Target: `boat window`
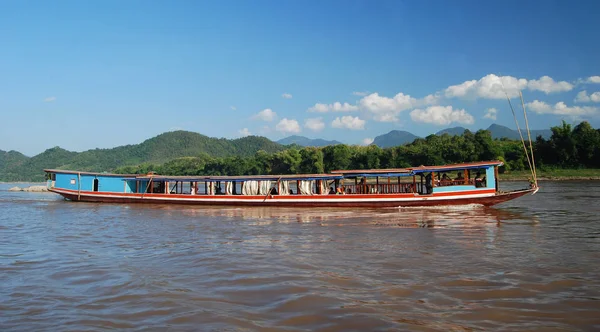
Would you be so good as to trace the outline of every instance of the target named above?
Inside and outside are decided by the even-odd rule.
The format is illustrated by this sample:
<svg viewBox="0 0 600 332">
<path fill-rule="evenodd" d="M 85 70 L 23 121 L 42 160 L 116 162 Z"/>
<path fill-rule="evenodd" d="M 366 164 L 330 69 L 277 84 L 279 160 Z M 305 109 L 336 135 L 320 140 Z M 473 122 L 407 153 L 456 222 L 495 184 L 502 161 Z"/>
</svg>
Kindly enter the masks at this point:
<svg viewBox="0 0 600 332">
<path fill-rule="evenodd" d="M 385 176 L 381 177 L 360 177 L 346 178 L 340 181 L 337 188 L 335 188 L 336 192 L 347 194 L 390 194 L 413 193 L 415 192 L 416 185 L 413 180 L 412 176 L 389 177 Z"/>
</svg>

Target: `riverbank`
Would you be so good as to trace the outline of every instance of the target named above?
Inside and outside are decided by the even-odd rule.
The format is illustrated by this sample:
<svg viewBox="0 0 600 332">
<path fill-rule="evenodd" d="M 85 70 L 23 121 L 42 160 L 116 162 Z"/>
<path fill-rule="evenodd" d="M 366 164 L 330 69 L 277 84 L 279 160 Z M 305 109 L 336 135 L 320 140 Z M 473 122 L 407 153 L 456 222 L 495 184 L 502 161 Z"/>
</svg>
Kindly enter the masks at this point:
<svg viewBox="0 0 600 332">
<path fill-rule="evenodd" d="M 9 188 L 8 191 L 13 191 L 13 192 L 17 191 L 28 192 L 48 192 L 48 188 L 44 185 L 32 185 L 34 186 L 22 187 L 17 186 Z"/>
<path fill-rule="evenodd" d="M 558 181 L 581 180 L 600 180 L 600 169 L 555 169 L 551 170 L 537 170 L 537 176 L 539 181 Z M 519 181 L 528 180 L 531 176 L 531 171 L 512 171 L 498 175 L 502 181 Z"/>
</svg>

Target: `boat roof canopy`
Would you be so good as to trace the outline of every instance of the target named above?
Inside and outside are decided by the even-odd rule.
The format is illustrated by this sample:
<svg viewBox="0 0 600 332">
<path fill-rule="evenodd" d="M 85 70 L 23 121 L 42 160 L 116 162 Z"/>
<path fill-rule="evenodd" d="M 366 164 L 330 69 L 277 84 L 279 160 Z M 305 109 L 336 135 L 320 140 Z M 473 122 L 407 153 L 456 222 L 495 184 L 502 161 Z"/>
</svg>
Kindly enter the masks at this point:
<svg viewBox="0 0 600 332">
<path fill-rule="evenodd" d="M 407 176 L 411 176 L 412 174 L 410 169 L 403 168 L 401 169 L 380 169 L 358 170 L 336 170 L 331 172 L 334 174 L 342 174 L 345 178 L 364 177 L 390 177 Z"/>
<path fill-rule="evenodd" d="M 498 161 L 488 161 L 486 162 L 476 162 L 468 163 L 454 164 L 439 166 L 422 166 L 411 168 L 412 173 L 415 174 L 430 172 L 442 172 L 458 170 L 477 169 L 481 168 L 485 168 L 497 166 L 502 166 L 504 162 Z"/>
<path fill-rule="evenodd" d="M 134 178 L 138 176 L 138 174 L 116 174 L 112 173 L 96 172 L 73 171 L 71 170 L 49 169 L 44 169 L 44 172 L 48 173 L 69 174 L 79 175 L 77 174 L 84 175 L 104 176 L 111 177 L 121 177 Z"/>
<path fill-rule="evenodd" d="M 45 169 L 45 173 L 52 173 L 82 175 L 88 175 L 114 177 L 121 177 L 125 180 L 148 180 L 152 179 L 155 181 L 206 181 L 210 182 L 219 181 L 275 181 L 284 180 L 288 181 L 301 180 L 336 180 L 345 178 L 366 177 L 396 177 L 409 176 L 431 172 L 444 172 L 458 170 L 474 169 L 485 168 L 504 165 L 502 161 L 487 161 L 483 162 L 477 162 L 454 164 L 439 166 L 423 166 L 404 168 L 382 169 L 354 170 L 339 170 L 331 171 L 331 174 L 313 174 L 291 175 L 255 175 L 233 176 L 165 176 L 151 173 L 142 175 L 136 174 L 119 174 L 86 172 L 52 169 Z"/>
<path fill-rule="evenodd" d="M 485 168 L 495 166 L 502 166 L 504 162 L 498 161 L 487 161 L 485 162 L 477 162 L 454 164 L 439 166 L 423 166 L 394 169 L 381 169 L 359 170 L 336 170 L 331 172 L 334 174 L 342 174 L 346 177 L 386 177 L 409 176 L 422 173 L 433 172 L 441 172 L 457 170 L 474 169 Z"/>
<path fill-rule="evenodd" d="M 327 174 L 307 174 L 303 175 L 256 175 L 234 176 L 173 176 L 151 175 L 143 175 L 135 177 L 135 180 L 148 180 L 152 179 L 154 181 L 188 181 L 192 182 L 197 181 L 209 182 L 222 181 L 274 181 L 283 180 L 287 181 L 300 180 L 329 180 L 342 179 L 343 175 Z M 123 180 L 133 180 L 129 178 Z"/>
</svg>

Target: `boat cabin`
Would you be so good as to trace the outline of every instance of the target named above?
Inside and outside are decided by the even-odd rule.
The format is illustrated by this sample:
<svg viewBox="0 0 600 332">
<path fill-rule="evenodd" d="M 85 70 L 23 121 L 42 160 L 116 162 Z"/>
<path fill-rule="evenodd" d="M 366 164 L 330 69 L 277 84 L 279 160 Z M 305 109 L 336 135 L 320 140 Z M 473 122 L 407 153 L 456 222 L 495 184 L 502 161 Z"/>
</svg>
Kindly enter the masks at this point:
<svg viewBox="0 0 600 332">
<path fill-rule="evenodd" d="M 248 195 L 252 196 L 277 195 L 283 196 L 292 195 L 355 195 L 408 194 L 429 195 L 438 193 L 455 192 L 483 189 L 497 189 L 497 168 L 502 162 L 481 162 L 440 166 L 424 166 L 396 169 L 348 170 L 334 171 L 328 174 L 231 176 L 167 176 L 151 173 L 143 175 L 128 174 L 128 175 L 57 170 L 45 170 L 48 174 L 48 187 L 81 192 L 98 192 L 175 195 Z"/>
<path fill-rule="evenodd" d="M 333 174 L 340 174 L 344 176 L 344 189 L 347 194 L 355 193 L 360 194 L 389 194 L 412 193 L 423 195 L 438 193 L 483 189 L 493 189 L 498 190 L 498 168 L 503 162 L 496 162 L 478 162 L 439 166 L 422 166 L 409 168 L 395 169 L 349 170 L 332 171 Z"/>
</svg>

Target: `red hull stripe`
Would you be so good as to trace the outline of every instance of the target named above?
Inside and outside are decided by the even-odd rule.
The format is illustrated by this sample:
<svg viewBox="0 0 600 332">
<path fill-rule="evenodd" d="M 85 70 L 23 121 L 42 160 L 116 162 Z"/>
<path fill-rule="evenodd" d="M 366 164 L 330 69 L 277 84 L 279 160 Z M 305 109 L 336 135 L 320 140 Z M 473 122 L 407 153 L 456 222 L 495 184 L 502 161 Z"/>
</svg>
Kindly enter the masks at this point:
<svg viewBox="0 0 600 332">
<path fill-rule="evenodd" d="M 494 205 L 532 192 L 534 190 L 522 190 L 497 195 L 493 189 L 483 189 L 458 192 L 440 193 L 429 195 L 403 194 L 340 195 L 310 195 L 273 196 L 211 195 L 193 195 L 122 193 L 81 191 L 54 188 L 50 190 L 71 200 L 93 202 L 132 203 L 149 203 L 215 205 L 292 206 L 313 206 L 376 207 L 419 206 L 469 204 Z"/>
</svg>

